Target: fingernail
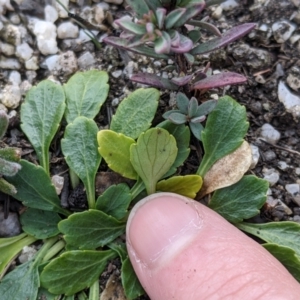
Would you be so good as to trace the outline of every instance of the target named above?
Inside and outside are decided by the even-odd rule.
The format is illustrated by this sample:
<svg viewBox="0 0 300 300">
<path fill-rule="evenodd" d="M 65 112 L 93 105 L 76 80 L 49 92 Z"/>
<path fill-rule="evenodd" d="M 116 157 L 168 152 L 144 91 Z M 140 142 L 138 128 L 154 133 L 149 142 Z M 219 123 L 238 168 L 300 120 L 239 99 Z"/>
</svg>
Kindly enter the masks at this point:
<svg viewBox="0 0 300 300">
<path fill-rule="evenodd" d="M 195 202 L 179 195 L 170 193 L 158 193 L 147 197 L 139 202 L 132 210 L 127 223 L 127 246 L 131 252 L 132 256 L 140 263 L 147 265 L 148 268 L 155 268 L 156 265 L 166 262 L 183 249 L 188 246 L 201 229 L 203 221 L 199 208 L 195 206 Z"/>
</svg>

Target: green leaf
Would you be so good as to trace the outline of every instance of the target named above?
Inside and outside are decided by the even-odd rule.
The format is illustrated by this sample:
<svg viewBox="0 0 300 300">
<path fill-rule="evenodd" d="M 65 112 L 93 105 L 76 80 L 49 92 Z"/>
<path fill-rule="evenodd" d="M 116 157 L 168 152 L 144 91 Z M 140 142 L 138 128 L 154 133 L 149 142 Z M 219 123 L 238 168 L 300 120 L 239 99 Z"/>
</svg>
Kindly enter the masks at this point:
<svg viewBox="0 0 300 300">
<path fill-rule="evenodd" d="M 2 139 L 5 134 L 8 127 L 9 122 L 8 117 L 5 111 L 4 110 L 0 110 L 0 139 Z"/>
<path fill-rule="evenodd" d="M 60 296 L 52 294 L 46 289 L 42 287 L 40 287 L 38 291 L 37 298 L 37 300 L 60 300 Z"/>
<path fill-rule="evenodd" d="M 28 208 L 21 216 L 20 219 L 22 225 L 22 229 L 28 234 L 38 239 L 45 239 L 59 234 L 59 231 L 57 225 L 61 219 L 59 215 L 55 212 L 39 210 L 39 209 Z"/>
<path fill-rule="evenodd" d="M 140 1 L 132 0 L 126 0 L 127 4 L 131 7 L 138 18 L 142 18 L 144 14 L 148 14 L 149 10 L 149 7 L 147 5 L 145 0 L 138 0 Z"/>
<path fill-rule="evenodd" d="M 9 195 L 14 196 L 17 192 L 16 188 L 11 184 L 6 181 L 5 179 L 1 178 L 0 179 L 0 191 L 4 193 Z"/>
<path fill-rule="evenodd" d="M 100 210 L 107 214 L 110 215 L 119 220 L 126 216 L 128 207 L 131 201 L 131 196 L 129 187 L 123 183 L 122 184 L 114 185 L 110 186 L 102 195 L 98 197 L 96 204 L 96 209 Z"/>
<path fill-rule="evenodd" d="M 192 133 L 197 139 L 201 141 L 202 139 L 202 133 L 204 129 L 203 125 L 201 123 L 197 123 L 189 122 L 189 126 Z"/>
<path fill-rule="evenodd" d="M 177 125 L 184 124 L 187 122 L 187 116 L 181 113 L 174 112 L 170 114 L 169 113 L 168 120 Z"/>
<path fill-rule="evenodd" d="M 130 161 L 130 147 L 135 141 L 131 138 L 124 135 L 120 133 L 117 133 L 111 130 L 102 130 L 98 132 L 97 137 L 99 147 L 98 149 L 100 154 L 104 158 L 110 169 L 118 173 L 127 178 L 132 179 L 137 179 L 137 174 Z"/>
<path fill-rule="evenodd" d="M 36 299 L 40 282 L 39 283 L 38 263 L 37 265 L 33 259 L 17 267 L 11 272 L 4 277 L 0 284 L 0 288 L 1 300 L 24 299 Z"/>
<path fill-rule="evenodd" d="M 161 0 L 145 0 L 145 1 L 151 11 L 152 9 L 153 13 L 157 8 L 161 7 L 162 5 L 160 1 Z"/>
<path fill-rule="evenodd" d="M 163 175 L 167 173 L 173 164 L 176 158 L 178 149 L 177 148 L 175 138 L 164 129 L 160 128 L 152 128 L 141 134 L 138 139 L 136 144 L 131 145 L 130 152 L 130 159 L 134 168 L 143 181 L 146 187 L 147 193 L 151 194 L 155 192 L 157 182 Z"/>
<path fill-rule="evenodd" d="M 128 257 L 122 262 L 121 275 L 122 284 L 127 299 L 135 299 L 145 293 L 135 273 L 131 263 Z"/>
<path fill-rule="evenodd" d="M 155 40 L 154 42 L 154 46 L 155 52 L 161 54 L 165 53 L 169 53 L 171 48 L 171 39 L 168 33 L 163 31 L 162 30 L 162 35 Z"/>
<path fill-rule="evenodd" d="M 84 72 L 78 72 L 70 78 L 70 80 L 64 86 L 66 96 L 66 100 L 67 108 L 66 106 L 65 116 L 68 123 L 72 122 L 79 116 L 84 116 L 92 120 L 99 112 L 102 105 L 105 101 L 107 97 L 109 88 L 108 81 L 108 76 L 105 71 L 91 70 Z"/>
<path fill-rule="evenodd" d="M 180 112 L 186 115 L 188 114 L 189 100 L 186 95 L 180 92 L 178 94 L 177 92 L 176 101 L 177 107 L 179 108 Z"/>
<path fill-rule="evenodd" d="M 293 250 L 288 247 L 280 246 L 276 244 L 272 244 L 268 243 L 267 244 L 263 244 L 263 247 L 271 253 L 275 258 L 279 260 L 294 277 L 299 283 L 300 281 L 300 258 Z"/>
<path fill-rule="evenodd" d="M 77 117 L 75 121 L 66 127 L 64 137 L 61 142 L 62 151 L 69 166 L 83 182 L 86 189 L 89 206 L 89 208 L 94 208 L 95 204 L 95 178 L 101 159 L 101 157 L 98 152 L 98 146 L 96 138 L 98 130 L 98 128 L 95 122 L 85 117 Z"/>
<path fill-rule="evenodd" d="M 121 262 L 125 261 L 128 256 L 126 245 L 125 243 L 119 242 L 112 242 L 107 245 L 109 248 L 118 253 L 119 258 L 120 256 Z"/>
<path fill-rule="evenodd" d="M 167 192 L 171 192 L 179 194 L 193 199 L 202 186 L 202 180 L 201 176 L 197 175 L 187 175 L 183 176 L 175 176 L 170 178 L 166 180 L 163 180 L 157 183 L 156 188 L 157 191 Z"/>
<path fill-rule="evenodd" d="M 136 35 L 142 35 L 146 33 L 147 32 L 146 29 L 145 25 L 138 24 L 133 22 L 126 16 L 116 20 L 115 23 L 123 29 L 127 31 Z"/>
<path fill-rule="evenodd" d="M 107 215 L 103 212 L 96 210 L 90 210 L 79 213 L 75 213 L 71 215 L 68 219 L 61 221 L 58 225 L 59 230 L 64 234 L 64 238 L 68 244 L 75 246 L 82 250 L 85 249 L 95 249 L 101 246 L 101 247 L 105 245 L 113 240 L 117 237 L 124 233 L 125 229 L 125 224 L 119 221 L 112 217 Z"/>
<path fill-rule="evenodd" d="M 280 246 L 288 247 L 295 251 L 298 256 L 300 256 L 300 224 L 295 222 L 287 221 L 283 221 L 281 222 L 275 222 L 263 224 L 253 224 L 244 222 L 235 224 L 238 228 L 246 232 L 258 237 L 263 240 L 267 242 L 272 244 L 276 244 Z"/>
<path fill-rule="evenodd" d="M 176 125 L 167 120 L 157 125 L 157 127 L 159 127 L 163 128 L 169 132 L 169 133 L 175 137 L 177 145 L 178 150 L 176 158 L 173 164 L 169 170 L 164 176 L 165 177 L 171 176 L 171 175 L 175 173 L 178 167 L 182 165 L 187 158 L 190 152 L 189 146 L 190 142 L 190 132 L 188 126 L 182 125 Z"/>
<path fill-rule="evenodd" d="M 65 294 L 68 296 L 72 295 L 82 290 L 87 287 L 90 287 L 104 270 L 109 260 L 114 258 L 116 255 L 112 250 L 104 251 L 88 251 L 71 251 L 63 253 L 61 256 L 51 261 L 44 269 L 41 275 L 41 279 L 42 285 L 54 294 Z"/>
<path fill-rule="evenodd" d="M 9 161 L 1 158 L 0 156 L 0 174 L 6 176 L 13 176 L 19 171 L 21 167 L 18 163 Z"/>
<path fill-rule="evenodd" d="M 23 205 L 29 207 L 49 211 L 55 211 L 64 215 L 69 215 L 70 213 L 66 210 L 61 207 L 59 198 L 57 195 L 54 187 L 49 176 L 47 175 L 45 170 L 41 167 L 33 164 L 25 160 L 21 160 L 20 163 L 22 167 L 20 171 L 13 177 L 7 177 L 6 180 L 17 188 L 17 194 L 13 196 L 18 200 L 23 202 Z"/>
<path fill-rule="evenodd" d="M 116 132 L 121 133 L 125 135 L 134 139 L 138 138 L 141 133 L 145 131 L 151 126 L 151 122 L 155 115 L 157 109 L 159 97 L 159 91 L 153 88 L 149 88 L 145 89 L 139 89 L 135 91 L 122 101 L 119 106 L 116 113 L 112 118 L 110 129 Z"/>
<path fill-rule="evenodd" d="M 205 102 L 198 106 L 195 116 L 195 117 L 199 117 L 211 113 L 216 106 L 218 102 L 217 100 L 209 100 Z"/>
<path fill-rule="evenodd" d="M 0 258 L 1 256 L 0 265 L 0 280 L 4 274 L 11 261 L 15 259 L 15 257 L 23 248 L 24 247 L 29 245 L 36 241 L 35 237 L 28 236 L 24 233 L 17 236 L 9 238 L 1 238 L 0 241 Z"/>
<path fill-rule="evenodd" d="M 65 107 L 65 95 L 63 89 L 60 85 L 56 84 L 49 80 L 44 80 L 35 87 L 31 88 L 26 95 L 25 101 L 21 107 L 21 128 L 28 138 L 35 150 L 41 165 L 49 175 L 49 148 L 52 140 L 57 131 L 64 113 Z"/>
<path fill-rule="evenodd" d="M 165 21 L 165 28 L 167 29 L 171 29 L 174 25 L 186 12 L 186 8 L 178 8 L 173 10 L 166 16 Z"/>
<path fill-rule="evenodd" d="M 237 149 L 242 143 L 248 128 L 249 124 L 246 120 L 246 112 L 245 107 L 239 104 L 229 96 L 225 96 L 220 98 L 216 107 L 209 115 L 207 119 L 206 126 L 201 135 L 205 153 L 197 173 L 203 177 L 216 161 Z"/>
<path fill-rule="evenodd" d="M 266 197 L 267 191 L 269 186 L 267 181 L 264 180 L 252 175 L 248 175 L 243 177 L 242 179 L 235 184 L 218 190 L 214 193 L 209 203 L 209 207 L 217 212 L 230 222 L 235 223 L 240 222 L 244 219 L 248 219 L 258 214 L 260 209 L 266 201 Z"/>
</svg>

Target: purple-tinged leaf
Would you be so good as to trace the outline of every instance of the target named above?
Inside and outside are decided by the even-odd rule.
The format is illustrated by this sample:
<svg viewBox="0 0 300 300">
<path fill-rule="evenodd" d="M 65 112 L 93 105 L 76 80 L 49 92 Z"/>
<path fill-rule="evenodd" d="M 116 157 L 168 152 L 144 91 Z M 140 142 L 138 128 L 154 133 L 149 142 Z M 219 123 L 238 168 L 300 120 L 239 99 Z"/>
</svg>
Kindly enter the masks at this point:
<svg viewBox="0 0 300 300">
<path fill-rule="evenodd" d="M 197 111 L 195 115 L 195 117 L 199 117 L 207 115 L 214 109 L 217 104 L 218 101 L 216 100 L 209 100 L 203 103 L 199 106 L 198 105 Z"/>
<path fill-rule="evenodd" d="M 189 102 L 190 102 L 186 95 L 183 93 L 179 92 L 176 97 L 177 108 L 178 107 L 180 111 L 180 112 L 186 115 L 188 114 L 188 112 Z"/>
<path fill-rule="evenodd" d="M 200 81 L 196 82 L 191 86 L 191 90 L 198 89 L 198 90 L 215 88 L 224 86 L 229 85 L 244 83 L 247 81 L 247 78 L 242 75 L 236 73 L 230 72 L 224 72 L 214 75 L 210 76 Z"/>
<path fill-rule="evenodd" d="M 150 9 L 153 11 L 156 11 L 156 9 L 162 6 L 160 1 L 158 0 L 145 0 L 145 1 Z"/>
<path fill-rule="evenodd" d="M 191 122 L 194 123 L 198 123 L 203 122 L 206 118 L 206 116 L 198 116 L 200 117 L 195 117 L 191 119 Z"/>
<path fill-rule="evenodd" d="M 116 24 L 123 29 L 137 35 L 142 35 L 146 33 L 146 30 L 145 25 L 143 25 L 137 24 L 131 21 L 131 19 L 126 16 L 125 17 L 115 20 L 115 24 Z"/>
<path fill-rule="evenodd" d="M 103 41 L 107 44 L 126 50 L 131 51 L 135 53 L 152 57 L 162 59 L 167 59 L 170 57 L 169 56 L 162 54 L 157 54 L 154 50 L 153 48 L 143 45 L 132 47 L 129 45 L 127 40 L 116 37 L 112 37 L 110 36 L 104 38 Z"/>
<path fill-rule="evenodd" d="M 222 35 L 218 28 L 210 23 L 202 21 L 194 20 L 190 20 L 186 23 L 197 27 L 199 27 L 208 31 L 217 36 L 221 37 Z"/>
<path fill-rule="evenodd" d="M 180 20 L 186 12 L 186 8 L 179 8 L 172 11 L 166 16 L 165 21 L 165 28 L 167 29 L 169 29 L 173 28 L 174 24 Z"/>
<path fill-rule="evenodd" d="M 143 15 L 148 13 L 149 12 L 149 8 L 145 0 L 126 0 L 127 3 L 132 9 L 135 13 L 138 18 L 140 19 L 144 16 Z"/>
<path fill-rule="evenodd" d="M 194 76 L 193 82 L 197 82 L 206 78 L 207 78 L 207 77 L 206 73 L 202 72 L 203 71 L 198 71 L 195 75 L 194 73 L 195 78 Z"/>
<path fill-rule="evenodd" d="M 196 16 L 204 9 L 205 5 L 205 3 L 197 3 L 190 5 L 186 10 L 185 14 L 171 27 L 176 28 L 177 28 L 182 26 L 187 23 L 187 21 Z"/>
<path fill-rule="evenodd" d="M 171 38 L 171 46 L 174 47 L 178 47 L 180 44 L 180 36 L 178 32 L 179 31 L 171 30 L 170 29 L 169 34 Z"/>
<path fill-rule="evenodd" d="M 130 79 L 135 82 L 136 82 L 149 85 L 153 87 L 162 88 L 160 89 L 178 90 L 178 86 L 173 83 L 169 80 L 153 74 L 141 73 L 136 74 L 132 75 Z"/>
<path fill-rule="evenodd" d="M 154 44 L 154 48 L 155 52 L 159 54 L 166 53 L 170 53 L 171 45 L 171 39 L 168 33 L 167 33 L 163 31 L 161 36 L 155 40 Z"/>
<path fill-rule="evenodd" d="M 172 122 L 173 123 L 178 125 L 183 124 L 187 122 L 187 118 L 186 115 L 185 115 L 181 113 L 174 112 L 169 115 L 168 120 Z"/>
<path fill-rule="evenodd" d="M 185 53 L 183 54 L 187 62 L 191 65 L 195 62 L 195 60 L 194 56 L 188 53 Z"/>
<path fill-rule="evenodd" d="M 166 12 L 167 12 L 165 8 L 158 8 L 157 10 L 156 8 L 155 14 L 157 22 L 157 25 L 159 29 L 163 29 L 164 22 L 165 20 Z"/>
<path fill-rule="evenodd" d="M 189 102 L 188 109 L 188 114 L 190 118 L 194 117 L 197 111 L 198 106 L 198 102 L 196 98 L 194 97 L 192 97 Z"/>
<path fill-rule="evenodd" d="M 171 115 L 170 114 L 177 112 L 175 113 L 179 113 L 182 111 L 178 110 L 171 110 L 166 112 L 161 116 L 165 119 L 169 119 L 167 118 Z"/>
<path fill-rule="evenodd" d="M 204 128 L 202 124 L 201 123 L 197 123 L 189 122 L 189 126 L 191 130 L 191 131 L 196 138 L 201 141 L 202 140 L 201 137 L 202 132 Z"/>
<path fill-rule="evenodd" d="M 200 40 L 201 36 L 201 34 L 199 30 L 192 30 L 190 31 L 189 31 L 187 35 L 188 35 L 188 36 L 193 42 L 195 44 Z"/>
<path fill-rule="evenodd" d="M 171 81 L 177 85 L 179 86 L 183 86 L 189 83 L 191 80 L 193 76 L 191 75 L 186 75 L 188 76 L 180 77 L 172 78 Z"/>
<path fill-rule="evenodd" d="M 218 37 L 211 40 L 205 43 L 203 43 L 192 49 L 190 53 L 194 55 L 207 53 L 215 50 L 225 46 L 230 43 L 242 37 L 251 31 L 256 25 L 255 23 L 246 23 L 241 25 L 234 27 L 222 35 L 222 37 Z"/>
<path fill-rule="evenodd" d="M 185 53 L 191 50 L 194 45 L 192 41 L 187 37 L 183 35 L 179 34 L 180 39 L 178 47 L 175 47 L 171 45 L 171 51 L 175 52 L 176 53 Z"/>
</svg>

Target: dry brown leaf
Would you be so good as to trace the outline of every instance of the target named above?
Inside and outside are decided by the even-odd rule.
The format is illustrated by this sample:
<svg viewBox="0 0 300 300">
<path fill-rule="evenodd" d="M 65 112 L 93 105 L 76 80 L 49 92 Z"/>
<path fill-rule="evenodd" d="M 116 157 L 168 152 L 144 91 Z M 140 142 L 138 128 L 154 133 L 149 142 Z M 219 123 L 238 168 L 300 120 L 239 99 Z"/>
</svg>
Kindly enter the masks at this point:
<svg viewBox="0 0 300 300">
<path fill-rule="evenodd" d="M 114 274 L 112 274 L 109 278 L 106 284 L 105 288 L 101 294 L 100 299 L 101 300 L 126 300 L 126 297 L 125 297 L 123 288 L 121 283 L 117 276 Z"/>
<path fill-rule="evenodd" d="M 245 140 L 240 147 L 233 152 L 217 161 L 206 174 L 203 180 L 203 185 L 199 193 L 197 198 L 199 199 L 208 194 L 218 189 L 226 187 L 232 185 L 240 180 L 245 173 L 250 167 L 252 159 L 252 154 L 250 146 Z"/>
</svg>

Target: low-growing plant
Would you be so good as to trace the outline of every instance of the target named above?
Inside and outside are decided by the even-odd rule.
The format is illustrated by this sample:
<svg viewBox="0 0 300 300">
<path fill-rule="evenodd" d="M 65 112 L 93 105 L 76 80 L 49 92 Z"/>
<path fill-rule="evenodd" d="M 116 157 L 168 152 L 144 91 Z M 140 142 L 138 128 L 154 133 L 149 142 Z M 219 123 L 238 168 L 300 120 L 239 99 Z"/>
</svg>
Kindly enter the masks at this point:
<svg viewBox="0 0 300 300">
<path fill-rule="evenodd" d="M 176 97 L 176 101 L 178 110 L 170 110 L 163 114 L 163 118 L 167 119 L 173 123 L 178 125 L 188 123 L 191 131 L 195 137 L 199 140 L 201 140 L 201 134 L 204 128 L 201 122 L 205 121 L 207 115 L 214 109 L 217 104 L 217 100 L 209 100 L 199 105 L 197 100 L 194 96 L 190 100 L 182 93 L 178 93 Z"/>
<path fill-rule="evenodd" d="M 3 176 L 13 176 L 21 169 L 21 165 L 18 163 L 21 157 L 21 149 L 12 147 L 5 147 L 0 148 L 0 191 L 4 193 L 12 196 L 16 194 L 16 188 L 4 179 Z M 4 110 L 0 110 L 0 139 L 2 139 L 5 134 L 7 130 L 9 121 L 6 113 Z"/>
<path fill-rule="evenodd" d="M 253 23 L 247 23 L 234 27 L 223 34 L 212 24 L 207 22 L 207 18 L 199 19 L 199 16 L 205 7 L 223 2 L 224 1 L 208 1 L 200 0 L 196 1 L 192 0 L 168 0 L 164 1 L 158 0 L 143 0 L 139 1 L 131 0 L 126 0 L 132 12 L 132 17 L 126 16 L 116 20 L 115 24 L 119 26 L 123 31 L 119 37 L 111 36 L 104 38 L 104 42 L 113 46 L 139 54 L 151 57 L 165 59 L 172 58 L 175 62 L 177 66 L 179 77 L 171 79 L 163 78 L 154 74 L 142 73 L 135 74 L 130 77 L 132 81 L 137 82 L 164 89 L 177 90 L 183 87 L 186 93 L 193 90 L 208 89 L 216 87 L 221 87 L 226 85 L 246 82 L 246 78 L 239 74 L 231 72 L 224 72 L 213 75 L 206 72 L 206 67 L 203 71 L 198 70 L 192 74 L 188 74 L 188 66 L 194 64 L 196 55 L 208 53 L 225 46 L 247 34 L 257 25 Z M 201 32 L 203 30 L 217 36 L 216 38 L 203 42 Z"/>
<path fill-rule="evenodd" d="M 185 124 L 175 125 L 167 119 L 153 128 L 152 122 L 156 113 L 160 96 L 159 91 L 153 88 L 137 89 L 121 102 L 110 124 L 110 129 L 99 129 L 93 120 L 108 95 L 107 73 L 94 70 L 74 75 L 63 88 L 47 80 L 42 82 L 28 93 L 21 109 L 22 128 L 32 143 L 38 157 L 43 166 L 37 166 L 25 160 L 20 161 L 22 168 L 16 175 L 6 179 L 17 188 L 16 198 L 28 208 L 20 217 L 24 233 L 19 236 L 0 240 L 0 275 L 4 275 L 7 268 L 22 247 L 39 240 L 43 245 L 34 258 L 26 263 L 18 266 L 4 277 L 0 283 L 1 299 L 36 299 L 45 295 L 51 299 L 63 294 L 67 297 L 77 294 L 78 299 L 93 299 L 99 299 L 99 277 L 110 260 L 119 257 L 122 263 L 121 278 L 127 299 L 134 299 L 143 293 L 129 260 L 124 241 L 119 237 L 124 234 L 129 211 L 132 205 L 144 195 L 160 191 L 177 193 L 192 198 L 200 199 L 206 195 L 212 194 L 207 205 L 242 230 L 254 235 L 266 242 L 263 246 L 280 260 L 296 278 L 300 281 L 299 224 L 291 222 L 276 222 L 268 224 L 253 224 L 244 221 L 258 214 L 266 199 L 268 183 L 252 175 L 243 176 L 251 164 L 251 150 L 244 138 L 248 129 L 245 108 L 228 96 L 222 97 L 208 116 L 201 137 L 205 153 L 195 174 L 181 176 L 178 168 L 183 165 L 190 153 L 190 128 Z M 62 152 L 69 167 L 80 178 L 86 189 L 89 210 L 72 212 L 62 207 L 51 180 L 44 149 L 39 141 L 49 141 L 49 132 L 33 129 L 41 122 L 48 128 L 58 128 L 64 114 L 67 123 L 61 145 Z M 125 183 L 113 184 L 96 199 L 95 186 L 95 176 L 102 158 L 110 169 L 133 181 L 132 187 Z M 30 120 L 24 113 L 35 105 L 38 109 L 32 111 Z"/>
</svg>

